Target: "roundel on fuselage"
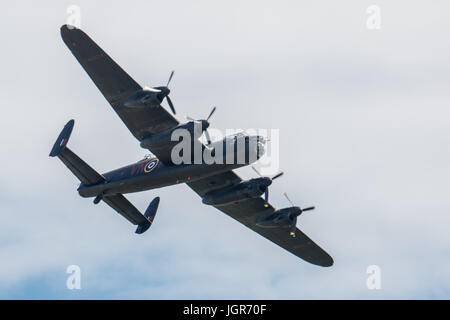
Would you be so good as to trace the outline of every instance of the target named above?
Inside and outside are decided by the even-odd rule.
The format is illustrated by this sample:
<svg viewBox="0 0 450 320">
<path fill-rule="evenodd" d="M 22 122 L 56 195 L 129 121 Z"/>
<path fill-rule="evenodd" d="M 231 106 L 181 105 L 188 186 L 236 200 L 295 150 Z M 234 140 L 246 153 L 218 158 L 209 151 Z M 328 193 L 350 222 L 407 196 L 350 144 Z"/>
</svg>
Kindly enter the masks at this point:
<svg viewBox="0 0 450 320">
<path fill-rule="evenodd" d="M 155 169 L 157 166 L 159 162 L 159 160 L 158 159 L 154 159 L 150 161 L 149 161 L 146 165 L 144 169 L 145 172 L 148 173 Z"/>
</svg>

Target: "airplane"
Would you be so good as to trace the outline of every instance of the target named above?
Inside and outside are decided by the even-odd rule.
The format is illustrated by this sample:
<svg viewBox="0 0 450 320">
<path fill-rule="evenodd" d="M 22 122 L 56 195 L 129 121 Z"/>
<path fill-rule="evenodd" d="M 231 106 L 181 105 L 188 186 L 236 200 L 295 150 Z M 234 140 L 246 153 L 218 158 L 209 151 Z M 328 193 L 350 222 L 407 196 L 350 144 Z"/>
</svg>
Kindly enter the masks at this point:
<svg viewBox="0 0 450 320">
<path fill-rule="evenodd" d="M 298 215 L 315 207 L 302 208 L 295 206 L 285 194 L 292 206 L 278 210 L 269 203 L 269 187 L 283 172 L 271 178 L 261 176 L 257 170 L 259 177 L 244 181 L 233 170 L 250 164 L 258 160 L 265 152 L 266 139 L 260 135 L 252 136 L 245 133 L 240 133 L 226 137 L 222 140 L 212 143 L 207 130 L 210 125 L 209 120 L 216 110 L 215 106 L 207 118 L 199 120 L 188 118 L 189 122 L 181 123 L 160 104 L 166 100 L 172 113 L 176 114 L 174 105 L 169 96 L 170 92 L 169 85 L 174 74 L 173 70 L 165 87 L 142 87 L 132 78 L 82 30 L 70 25 L 63 25 L 60 30 L 64 42 L 129 130 L 140 143 L 141 147 L 150 151 L 154 156 L 147 157 L 127 166 L 101 174 L 97 172 L 67 147 L 75 123 L 72 119 L 66 124 L 57 139 L 50 153 L 50 157 L 58 157 L 81 182 L 77 190 L 81 197 L 92 197 L 95 205 L 102 201 L 112 208 L 137 227 L 135 233 L 141 234 L 150 228 L 154 220 L 160 200 L 159 196 L 153 199 L 143 214 L 125 198 L 124 194 L 149 190 L 184 183 L 201 197 L 203 203 L 214 207 L 296 256 L 312 264 L 325 267 L 333 266 L 333 258 L 296 227 Z M 172 150 L 180 142 L 171 140 L 174 131 L 181 129 L 186 130 L 192 137 L 190 144 L 193 150 L 200 150 L 212 156 L 219 147 L 230 147 L 237 152 L 232 157 L 242 156 L 244 161 L 206 163 L 203 159 L 199 162 L 186 161 L 181 163 L 174 163 Z M 206 138 L 206 146 L 198 139 L 204 134 Z M 195 152 L 185 154 L 191 161 Z M 244 148 L 236 147 L 243 141 Z M 226 152 L 217 157 L 226 157 Z"/>
</svg>

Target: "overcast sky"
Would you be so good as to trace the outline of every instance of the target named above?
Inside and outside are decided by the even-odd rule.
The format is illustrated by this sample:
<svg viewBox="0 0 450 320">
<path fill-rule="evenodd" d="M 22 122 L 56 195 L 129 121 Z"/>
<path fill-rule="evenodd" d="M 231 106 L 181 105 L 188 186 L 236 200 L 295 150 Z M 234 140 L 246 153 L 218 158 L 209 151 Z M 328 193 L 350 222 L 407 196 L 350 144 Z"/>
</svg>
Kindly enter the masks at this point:
<svg viewBox="0 0 450 320">
<path fill-rule="evenodd" d="M 449 176 L 450 22 L 448 1 L 246 1 L 133 1 L 119 4 L 108 1 L 48 1 L 38 4 L 32 1 L 19 1 L 2 6 L 0 25 L 2 44 L 0 81 L 2 108 L 0 140 L 2 150 L 0 190 L 0 298 L 151 298 L 285 298 L 289 299 L 338 298 L 450 298 Z M 100 173 L 139 160 L 147 153 L 128 131 L 61 40 L 58 28 L 67 21 L 66 9 L 71 3 L 81 7 L 81 27 L 142 86 L 165 85 L 171 70 L 175 69 L 171 97 L 179 114 L 197 118 L 207 116 L 213 104 L 219 107 L 211 122 L 217 128 L 272 128 L 280 130 L 280 167 L 286 174 L 271 186 L 271 201 L 279 208 L 288 205 L 281 195 L 284 190 L 298 206 L 317 205 L 317 210 L 299 217 L 298 227 L 332 255 L 336 264 L 328 269 L 306 263 L 249 230 L 212 207 L 202 205 L 201 199 L 184 184 L 126 196 L 142 211 L 156 194 L 162 198 L 154 225 L 143 236 L 134 234 L 134 227 L 103 203 L 96 206 L 76 193 L 78 181 L 59 161 L 47 156 L 64 123 L 73 118 L 76 122 L 69 146 Z M 66 289 L 66 266 L 74 264 L 81 267 L 81 290 Z M 367 267 L 374 264 L 381 268 L 381 290 L 369 290 L 366 285 Z M 376 4 L 381 10 L 381 30 L 367 29 L 367 7 Z M 255 177 L 249 167 L 237 171 L 244 178 Z"/>
</svg>

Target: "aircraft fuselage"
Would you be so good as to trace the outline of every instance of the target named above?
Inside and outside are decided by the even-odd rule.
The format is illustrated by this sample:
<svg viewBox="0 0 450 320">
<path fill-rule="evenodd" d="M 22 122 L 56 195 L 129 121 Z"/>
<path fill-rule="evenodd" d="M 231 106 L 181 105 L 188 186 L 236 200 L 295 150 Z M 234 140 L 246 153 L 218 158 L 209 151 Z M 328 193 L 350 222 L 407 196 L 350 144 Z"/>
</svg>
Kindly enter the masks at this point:
<svg viewBox="0 0 450 320">
<path fill-rule="evenodd" d="M 164 164 L 156 158 L 149 158 L 141 160 L 135 163 L 103 174 L 105 182 L 93 185 L 88 185 L 80 184 L 78 191 L 82 197 L 96 197 L 100 195 L 109 195 L 121 193 L 123 194 L 144 191 L 197 180 L 248 165 L 258 159 L 262 155 L 261 150 L 262 146 L 251 142 L 251 138 L 246 140 L 245 150 L 241 151 L 245 154 L 239 162 L 239 152 L 235 152 L 232 163 L 215 163 L 209 164 L 202 161 L 198 164 L 192 163 L 188 164 L 168 165 Z M 224 148 L 223 155 L 224 161 L 226 158 L 226 152 Z"/>
</svg>

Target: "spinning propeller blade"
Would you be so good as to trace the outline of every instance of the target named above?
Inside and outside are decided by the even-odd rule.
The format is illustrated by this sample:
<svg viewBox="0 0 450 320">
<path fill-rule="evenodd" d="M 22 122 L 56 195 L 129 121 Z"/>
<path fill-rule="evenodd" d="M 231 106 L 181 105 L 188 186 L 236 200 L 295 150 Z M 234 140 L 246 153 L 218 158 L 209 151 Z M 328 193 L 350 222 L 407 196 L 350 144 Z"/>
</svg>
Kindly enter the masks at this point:
<svg viewBox="0 0 450 320">
<path fill-rule="evenodd" d="M 214 149 L 210 146 L 212 142 L 211 139 L 211 138 L 207 130 L 210 124 L 209 125 L 209 120 L 216 110 L 217 109 L 216 106 L 214 106 L 210 113 L 206 119 L 207 120 L 198 119 L 194 119 L 191 117 L 187 115 L 185 117 L 187 120 L 197 122 L 202 122 L 206 123 L 206 126 L 202 126 L 202 133 L 204 133 L 207 141 L 207 143 L 206 147 L 209 149 Z"/>
<path fill-rule="evenodd" d="M 211 139 L 209 134 L 207 130 L 204 131 L 206 137 L 208 146 L 211 145 Z"/>
<path fill-rule="evenodd" d="M 258 175 L 259 176 L 261 177 L 262 176 L 256 168 L 252 165 L 251 167 Z"/>
<path fill-rule="evenodd" d="M 297 214 L 291 219 L 293 219 L 291 227 L 290 235 L 294 237 L 295 237 L 295 233 L 297 220 L 297 217 L 303 213 L 304 211 L 308 211 L 316 209 L 314 208 L 316 207 L 313 206 L 302 209 L 303 208 L 298 208 L 299 210 Z M 283 194 L 290 203 L 293 208 L 294 206 L 293 204 L 287 195 L 286 191 L 285 193 L 284 191 Z M 294 213 L 290 214 L 293 215 Z"/>
<path fill-rule="evenodd" d="M 168 87 L 171 80 L 174 74 L 174 71 L 176 70 L 172 70 L 167 83 L 166 86 L 167 87 Z"/>
<path fill-rule="evenodd" d="M 281 172 L 275 175 L 275 176 L 270 179 L 273 180 L 274 180 L 280 177 L 285 173 L 283 172 Z"/>
<path fill-rule="evenodd" d="M 286 192 L 283 192 L 283 194 L 289 202 L 290 203 L 293 208 L 294 206 L 292 202 L 288 196 Z"/>
<path fill-rule="evenodd" d="M 175 109 L 171 100 L 168 95 L 167 97 L 166 95 L 166 98 L 170 108 L 171 108 L 171 110 L 175 116 L 176 112 Z"/>
<path fill-rule="evenodd" d="M 216 110 L 216 107 L 214 106 L 206 120 L 206 121 L 210 121 L 209 120 Z"/>
<path fill-rule="evenodd" d="M 170 90 L 168 87 L 172 79 L 174 74 L 174 70 L 172 70 L 166 85 L 165 87 L 159 87 L 163 89 L 158 91 L 162 92 L 161 91 L 165 92 L 163 94 L 164 96 L 160 99 L 166 99 L 173 114 L 176 115 L 176 111 L 172 102 L 169 96 Z M 158 90 L 157 88 L 156 90 Z"/>
</svg>

